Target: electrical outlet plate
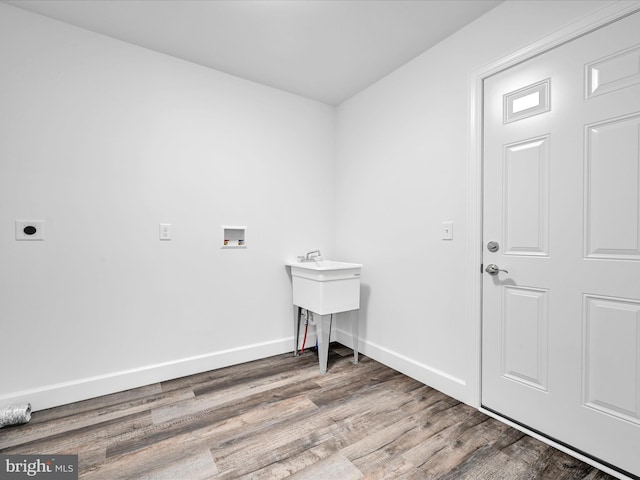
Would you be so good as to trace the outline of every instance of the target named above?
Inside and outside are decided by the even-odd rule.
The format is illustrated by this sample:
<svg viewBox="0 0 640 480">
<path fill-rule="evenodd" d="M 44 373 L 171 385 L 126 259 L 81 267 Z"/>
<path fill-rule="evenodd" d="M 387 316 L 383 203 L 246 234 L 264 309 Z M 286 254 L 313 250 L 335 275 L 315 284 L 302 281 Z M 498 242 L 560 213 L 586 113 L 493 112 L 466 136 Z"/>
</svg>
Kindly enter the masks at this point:
<svg viewBox="0 0 640 480">
<path fill-rule="evenodd" d="M 161 240 L 165 240 L 167 241 L 172 239 L 172 231 L 171 224 L 160 224 L 159 227 L 160 228 L 159 233 L 159 239 Z"/>
<path fill-rule="evenodd" d="M 15 232 L 16 240 L 21 241 L 32 241 L 37 240 L 41 241 L 44 240 L 44 220 L 15 220 Z"/>
</svg>

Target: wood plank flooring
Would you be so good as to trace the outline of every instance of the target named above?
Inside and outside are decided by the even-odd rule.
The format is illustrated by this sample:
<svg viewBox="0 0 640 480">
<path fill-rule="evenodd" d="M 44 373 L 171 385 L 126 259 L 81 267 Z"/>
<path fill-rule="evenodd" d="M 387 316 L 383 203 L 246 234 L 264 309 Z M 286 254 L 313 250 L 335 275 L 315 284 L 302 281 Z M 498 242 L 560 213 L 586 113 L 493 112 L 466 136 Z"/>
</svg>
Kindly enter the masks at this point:
<svg viewBox="0 0 640 480">
<path fill-rule="evenodd" d="M 614 478 L 507 426 L 439 392 L 362 355 L 359 365 L 352 365 L 352 350 L 332 343 L 327 375 L 320 375 L 316 353 L 307 351 L 300 358 L 287 354 L 165 382 L 34 413 L 30 424 L 0 429 L 0 453 L 39 454 L 78 454 L 81 480 L 116 480 L 282 479 L 327 480 L 374 479 L 431 480 L 490 479 L 609 480 Z"/>
</svg>

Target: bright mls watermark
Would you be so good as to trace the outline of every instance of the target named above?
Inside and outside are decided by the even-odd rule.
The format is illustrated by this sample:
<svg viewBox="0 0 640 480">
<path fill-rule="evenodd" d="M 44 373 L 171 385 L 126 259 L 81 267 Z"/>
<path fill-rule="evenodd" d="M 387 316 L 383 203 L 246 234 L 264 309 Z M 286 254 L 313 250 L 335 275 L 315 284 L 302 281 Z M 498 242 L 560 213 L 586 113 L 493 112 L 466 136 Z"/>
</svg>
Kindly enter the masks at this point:
<svg viewBox="0 0 640 480">
<path fill-rule="evenodd" d="M 78 455 L 0 455 L 0 480 L 42 479 L 43 480 L 78 480 Z"/>
</svg>

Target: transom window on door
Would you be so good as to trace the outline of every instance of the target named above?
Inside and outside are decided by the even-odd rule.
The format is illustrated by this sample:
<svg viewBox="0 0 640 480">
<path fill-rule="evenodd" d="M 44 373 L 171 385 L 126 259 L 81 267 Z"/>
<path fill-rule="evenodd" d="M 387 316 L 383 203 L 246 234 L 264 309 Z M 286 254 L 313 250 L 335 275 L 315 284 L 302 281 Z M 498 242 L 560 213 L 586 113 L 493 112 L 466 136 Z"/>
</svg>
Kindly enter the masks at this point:
<svg viewBox="0 0 640 480">
<path fill-rule="evenodd" d="M 544 80 L 517 90 L 504 95 L 504 124 L 509 123 L 546 112 L 550 110 L 550 78 Z"/>
</svg>

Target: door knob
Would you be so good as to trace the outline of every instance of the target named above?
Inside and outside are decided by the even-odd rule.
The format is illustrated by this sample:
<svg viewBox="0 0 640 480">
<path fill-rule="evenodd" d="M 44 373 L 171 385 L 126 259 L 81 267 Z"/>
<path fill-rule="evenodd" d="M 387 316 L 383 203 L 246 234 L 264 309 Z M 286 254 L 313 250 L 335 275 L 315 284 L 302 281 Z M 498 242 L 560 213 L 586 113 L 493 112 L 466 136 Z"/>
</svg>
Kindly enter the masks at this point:
<svg viewBox="0 0 640 480">
<path fill-rule="evenodd" d="M 503 272 L 508 273 L 508 271 L 504 269 L 500 269 L 497 265 L 493 264 L 489 264 L 485 269 L 486 272 L 491 275 L 496 275 L 500 272 L 502 271 Z"/>
</svg>

